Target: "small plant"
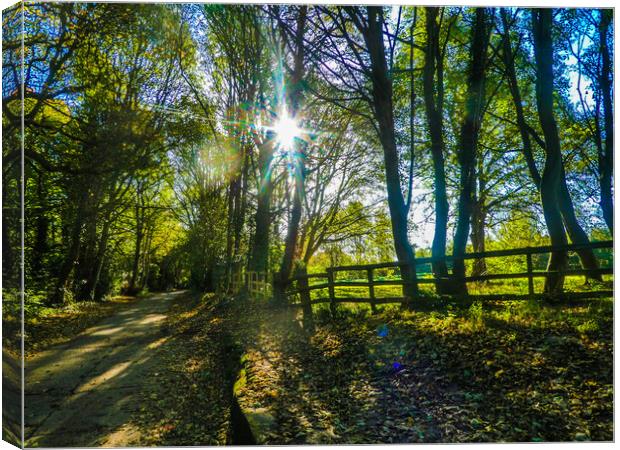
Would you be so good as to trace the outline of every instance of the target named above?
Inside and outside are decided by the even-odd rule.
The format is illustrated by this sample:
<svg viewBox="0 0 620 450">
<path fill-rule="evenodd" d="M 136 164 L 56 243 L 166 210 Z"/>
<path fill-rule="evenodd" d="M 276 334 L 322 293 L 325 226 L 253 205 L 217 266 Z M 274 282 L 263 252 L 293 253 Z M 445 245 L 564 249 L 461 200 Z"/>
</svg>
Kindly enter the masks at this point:
<svg viewBox="0 0 620 450">
<path fill-rule="evenodd" d="M 524 316 L 538 316 L 541 312 L 541 306 L 539 301 L 530 298 L 525 302 L 522 303 L 519 308 L 515 311 L 517 315 Z"/>
<path fill-rule="evenodd" d="M 597 322 L 594 320 L 589 320 L 577 326 L 576 325 L 576 329 L 579 333 L 586 334 L 593 334 L 599 331 L 599 327 Z"/>
<path fill-rule="evenodd" d="M 474 329 L 481 329 L 484 323 L 483 314 L 484 314 L 483 309 L 482 303 L 476 300 L 470 307 L 468 311 L 468 316 L 473 325 Z"/>
<path fill-rule="evenodd" d="M 318 305 L 314 311 L 315 315 L 315 319 L 320 323 L 326 323 L 331 321 L 332 319 L 330 311 L 328 307 L 324 305 Z"/>
</svg>

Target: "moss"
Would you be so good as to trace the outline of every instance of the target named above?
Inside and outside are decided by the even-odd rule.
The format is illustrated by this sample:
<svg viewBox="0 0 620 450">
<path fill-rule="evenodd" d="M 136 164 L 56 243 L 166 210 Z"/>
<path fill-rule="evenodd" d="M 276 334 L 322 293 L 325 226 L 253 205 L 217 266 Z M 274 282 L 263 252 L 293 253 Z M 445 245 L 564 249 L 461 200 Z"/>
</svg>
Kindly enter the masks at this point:
<svg viewBox="0 0 620 450">
<path fill-rule="evenodd" d="M 245 387 L 247 384 L 247 376 L 245 368 L 242 368 L 239 372 L 238 376 L 234 384 L 233 391 L 233 395 L 237 397 L 241 397 L 242 396 L 242 392 Z"/>
</svg>

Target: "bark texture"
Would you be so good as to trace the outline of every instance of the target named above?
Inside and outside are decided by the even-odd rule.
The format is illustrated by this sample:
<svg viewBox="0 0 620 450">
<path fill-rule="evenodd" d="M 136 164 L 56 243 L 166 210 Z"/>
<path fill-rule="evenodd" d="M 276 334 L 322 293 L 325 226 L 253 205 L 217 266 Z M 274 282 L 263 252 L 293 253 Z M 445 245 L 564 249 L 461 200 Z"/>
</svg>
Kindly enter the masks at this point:
<svg viewBox="0 0 620 450">
<path fill-rule="evenodd" d="M 535 133 L 527 124 L 523 109 L 520 91 L 517 80 L 514 59 L 514 53 L 510 42 L 509 31 L 510 27 L 506 10 L 502 8 L 501 13 L 504 32 L 502 38 L 502 43 L 504 64 L 517 118 L 517 122 L 523 145 L 523 153 L 526 160 L 531 178 L 540 192 L 541 186 L 541 176 L 535 163 L 530 135 Z M 559 181 L 559 207 L 563 222 L 571 241 L 576 244 L 589 244 L 588 236 L 578 222 L 566 181 L 563 165 L 560 162 L 562 175 Z M 590 269 L 598 269 L 599 265 L 592 249 L 582 249 L 577 252 L 583 268 Z M 546 143 L 536 135 L 537 140 L 542 148 L 546 149 Z M 600 276 L 594 276 L 590 278 L 600 279 Z"/>
<path fill-rule="evenodd" d="M 252 251 L 249 264 L 249 270 L 259 272 L 267 272 L 269 262 L 268 258 L 269 252 L 269 231 L 271 223 L 271 216 L 270 212 L 273 187 L 271 168 L 273 157 L 273 143 L 269 140 L 261 145 L 260 144 L 258 158 L 260 179 L 257 197 L 257 207 L 255 215 L 255 231 L 253 241 Z"/>
<path fill-rule="evenodd" d="M 444 96 L 443 75 L 443 57 L 440 46 L 439 37 L 439 26 L 437 19 L 439 8 L 435 7 L 426 7 L 426 27 L 427 39 L 425 47 L 425 60 L 423 72 L 423 89 L 427 123 L 431 141 L 431 147 L 434 175 L 435 207 L 435 224 L 432 245 L 432 256 L 434 260 L 432 267 L 434 277 L 444 279 L 436 283 L 437 294 L 447 294 L 451 292 L 447 282 L 448 272 L 445 260 L 446 252 L 447 228 L 449 208 L 447 197 L 444 155 L 443 120 L 443 100 Z"/>
<path fill-rule="evenodd" d="M 608 43 L 609 28 L 613 18 L 613 10 L 609 9 L 604 9 L 600 11 L 601 19 L 599 30 L 601 60 L 601 74 L 599 82 L 603 101 L 605 141 L 603 149 L 603 153 L 599 156 L 599 172 L 601 192 L 600 203 L 604 219 L 610 232 L 613 237 L 613 194 L 612 190 L 614 137 L 613 120 L 612 87 L 612 70 L 610 54 Z"/>
<path fill-rule="evenodd" d="M 540 190 L 544 216 L 552 246 L 562 246 L 568 244 L 559 205 L 560 200 L 560 180 L 563 175 L 561 151 L 557 126 L 553 112 L 553 90 L 554 90 L 552 29 L 552 10 L 547 8 L 540 8 L 531 10 L 531 17 L 536 66 L 536 100 L 540 124 L 543 132 L 546 145 L 546 158 L 541 180 Z M 551 273 L 547 278 L 545 284 L 545 292 L 551 294 L 561 292 L 563 288 L 564 276 L 552 272 L 565 270 L 568 260 L 566 251 L 556 251 L 551 253 L 547 269 Z"/>
<path fill-rule="evenodd" d="M 55 305 L 59 305 L 63 303 L 65 299 L 65 294 L 68 289 L 69 281 L 80 251 L 82 227 L 85 222 L 85 205 L 89 190 L 85 190 L 78 194 L 78 199 L 75 216 L 71 228 L 69 246 L 63 262 L 60 268 L 55 286 L 50 299 L 50 304 Z"/>
<path fill-rule="evenodd" d="M 295 186 L 292 206 L 285 243 L 285 248 L 279 271 L 280 280 L 283 283 L 291 277 L 295 256 L 297 252 L 299 229 L 302 212 L 302 201 L 304 193 L 304 185 L 305 167 L 298 141 L 294 146 L 296 164 L 294 171 Z M 303 41 L 307 17 L 307 6 L 300 6 L 296 29 L 293 71 L 289 85 L 288 100 L 290 113 L 294 118 L 299 114 L 302 92 L 302 83 L 305 72 L 304 64 L 305 50 Z M 280 302 L 284 300 L 284 295 L 278 295 Z"/>
<path fill-rule="evenodd" d="M 474 195 L 472 214 L 471 237 L 472 246 L 475 253 L 481 253 L 485 251 L 485 230 L 488 208 L 486 194 L 486 180 L 484 174 L 484 161 L 482 157 L 477 160 L 478 171 L 477 175 L 478 187 L 478 191 Z M 485 258 L 478 258 L 473 261 L 471 276 L 480 276 L 486 274 L 487 267 Z"/>
<path fill-rule="evenodd" d="M 393 97 L 392 81 L 389 77 L 382 31 L 383 20 L 381 7 L 372 7 L 368 6 L 368 26 L 363 34 L 369 53 L 371 65 L 372 96 L 374 107 L 374 114 L 378 124 L 380 141 L 383 149 L 388 200 L 395 251 L 398 261 L 403 264 L 401 268 L 401 277 L 409 283 L 403 288 L 405 297 L 414 298 L 418 295 L 415 283 L 415 256 L 408 238 L 407 209 L 401 188 L 399 170 L 399 158 L 396 143 L 393 110 Z"/>
<path fill-rule="evenodd" d="M 487 54 L 490 33 L 490 29 L 487 10 L 483 8 L 477 8 L 475 14 L 475 21 L 472 31 L 472 38 L 471 55 L 467 86 L 467 94 L 464 115 L 460 133 L 458 158 L 460 166 L 460 188 L 458 208 L 458 217 L 454 243 L 453 255 L 455 256 L 453 272 L 455 279 L 455 288 L 459 294 L 467 294 L 466 283 L 462 280 L 465 276 L 465 264 L 462 258 L 466 251 L 466 247 L 470 229 L 471 217 L 473 212 L 476 176 L 476 157 L 478 141 L 482 120 L 485 97 Z"/>
</svg>

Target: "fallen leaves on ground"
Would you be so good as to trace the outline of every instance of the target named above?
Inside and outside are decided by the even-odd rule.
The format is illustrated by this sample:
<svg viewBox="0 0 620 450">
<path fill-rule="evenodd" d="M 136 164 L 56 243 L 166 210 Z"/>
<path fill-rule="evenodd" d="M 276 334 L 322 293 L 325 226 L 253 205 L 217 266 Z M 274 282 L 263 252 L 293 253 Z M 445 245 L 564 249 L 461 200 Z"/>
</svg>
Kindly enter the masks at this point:
<svg viewBox="0 0 620 450">
<path fill-rule="evenodd" d="M 375 315 L 342 309 L 337 320 L 318 313 L 315 334 L 309 335 L 300 327 L 300 318 L 291 310 L 283 311 L 243 299 L 220 299 L 212 295 L 177 299 L 163 328 L 168 338 L 157 350 L 161 363 L 143 383 L 142 408 L 136 419 L 144 445 L 230 445 L 230 412 L 234 381 L 241 405 L 271 415 L 264 439 L 266 444 L 416 443 L 421 442 L 519 442 L 611 440 L 613 436 L 612 325 L 611 302 L 597 306 L 544 307 L 512 304 L 440 308 L 436 310 L 406 312 L 390 307 Z M 240 357 L 245 375 L 237 380 Z"/>
<path fill-rule="evenodd" d="M 160 360 L 159 368 L 146 379 L 142 388 L 142 405 L 135 421 L 140 430 L 141 446 L 196 445 L 224 445 L 230 441 L 229 431 L 230 407 L 232 395 L 232 385 L 237 372 L 231 369 L 238 367 L 241 348 L 235 341 L 235 335 L 244 316 L 239 314 L 245 309 L 240 304 L 217 298 L 213 295 L 202 296 L 195 294 L 176 299 L 162 328 L 169 337 L 158 349 L 156 357 Z M 244 330 L 252 329 L 245 325 Z"/>
<path fill-rule="evenodd" d="M 374 316 L 343 313 L 339 319 L 321 321 L 314 336 L 308 338 L 288 313 L 266 315 L 261 318 L 260 334 L 248 353 L 245 402 L 256 407 L 267 407 L 276 415 L 277 425 L 267 440 L 268 444 L 431 442 L 506 442 L 597 440 L 611 440 L 613 435 L 612 404 L 612 303 L 607 303 L 598 311 L 589 306 L 534 308 L 510 304 L 483 312 L 480 306 L 429 312 L 403 312 L 392 309 Z M 597 326 L 586 326 L 586 334 L 583 325 L 593 321 Z"/>
</svg>

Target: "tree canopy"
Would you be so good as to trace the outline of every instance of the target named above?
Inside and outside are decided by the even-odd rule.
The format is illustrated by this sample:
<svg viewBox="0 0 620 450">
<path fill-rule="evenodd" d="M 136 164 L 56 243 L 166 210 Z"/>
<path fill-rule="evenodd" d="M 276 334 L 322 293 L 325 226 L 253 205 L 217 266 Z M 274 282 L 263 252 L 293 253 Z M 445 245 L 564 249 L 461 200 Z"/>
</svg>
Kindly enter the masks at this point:
<svg viewBox="0 0 620 450">
<path fill-rule="evenodd" d="M 183 287 L 214 289 L 222 276 L 240 268 L 289 278 L 299 267 L 322 269 L 336 264 L 390 261 L 412 264 L 416 256 L 432 254 L 437 293 L 466 293 L 468 287 L 445 279 L 487 272 L 484 258 L 469 265 L 459 257 L 473 251 L 548 243 L 557 245 L 609 238 L 613 232 L 613 19 L 608 9 L 542 9 L 453 7 L 67 3 L 29 3 L 24 6 L 24 35 L 21 47 L 19 8 L 3 13 L 3 277 L 16 281 L 19 275 L 20 169 L 24 166 L 26 287 L 29 301 L 57 305 L 73 300 L 99 300 L 110 294 Z M 567 252 L 555 251 L 549 261 L 550 271 L 567 267 Z M 578 252 L 583 268 L 598 268 L 597 258 L 590 249 Z M 549 277 L 546 291 L 562 290 L 563 277 Z M 413 279 L 416 273 L 403 269 L 402 278 Z M 455 255 L 454 268 L 441 258 Z M 404 295 L 417 296 L 415 289 L 406 286 Z M 23 132 L 24 161 L 19 143 Z"/>
</svg>

